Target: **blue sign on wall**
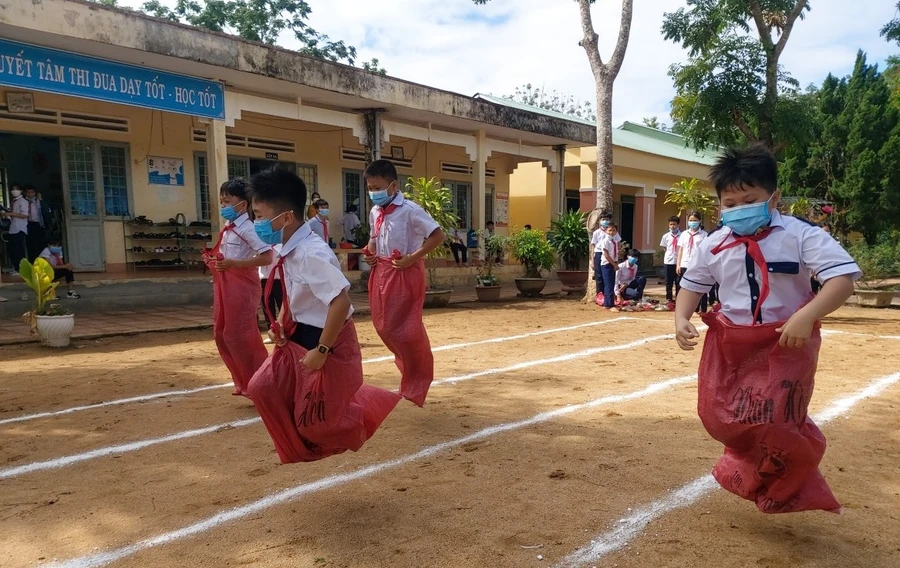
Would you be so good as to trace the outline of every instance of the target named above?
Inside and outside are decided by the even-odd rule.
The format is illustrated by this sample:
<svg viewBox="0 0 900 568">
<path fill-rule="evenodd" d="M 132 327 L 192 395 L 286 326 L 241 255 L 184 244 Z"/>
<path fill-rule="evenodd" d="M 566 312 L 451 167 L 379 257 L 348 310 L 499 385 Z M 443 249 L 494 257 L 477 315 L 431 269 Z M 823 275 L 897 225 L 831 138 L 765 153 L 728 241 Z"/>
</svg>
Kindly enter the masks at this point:
<svg viewBox="0 0 900 568">
<path fill-rule="evenodd" d="M 224 119 L 224 86 L 220 83 L 129 65 L 0 39 L 0 85 L 74 96 L 215 119 Z"/>
</svg>

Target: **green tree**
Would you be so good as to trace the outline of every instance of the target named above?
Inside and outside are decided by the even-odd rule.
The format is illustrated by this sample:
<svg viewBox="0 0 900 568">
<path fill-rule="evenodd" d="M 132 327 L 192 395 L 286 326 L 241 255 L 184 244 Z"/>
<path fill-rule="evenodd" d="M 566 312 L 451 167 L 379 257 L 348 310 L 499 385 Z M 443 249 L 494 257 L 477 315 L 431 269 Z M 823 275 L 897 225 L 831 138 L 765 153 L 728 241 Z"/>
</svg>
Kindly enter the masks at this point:
<svg viewBox="0 0 900 568">
<path fill-rule="evenodd" d="M 809 8 L 808 0 L 687 0 L 687 7 L 665 15 L 662 31 L 665 38 L 681 45 L 688 53 L 688 63 L 672 65 L 668 74 L 673 78 L 676 91 L 672 104 L 672 118 L 683 125 L 685 135 L 697 149 L 711 145 L 729 145 L 744 141 L 763 141 L 774 147 L 775 140 L 783 140 L 778 105 L 780 95 L 797 93 L 798 84 L 778 64 L 796 22 Z"/>
<path fill-rule="evenodd" d="M 836 209 L 833 219 L 836 230 L 843 234 L 852 231 L 861 232 L 867 243 L 874 245 L 884 231 L 900 225 L 900 110 L 891 103 L 891 94 L 888 82 L 877 66 L 867 64 L 865 53 L 859 52 L 852 75 L 841 80 L 829 74 L 818 91 L 810 94 L 814 129 L 806 143 L 787 148 L 781 173 L 787 193 L 824 199 L 835 203 Z"/>
<path fill-rule="evenodd" d="M 881 31 L 881 36 L 885 38 L 886 40 L 896 42 L 900 45 L 900 1 L 897 1 L 896 7 L 898 15 L 884 26 Z"/>
<path fill-rule="evenodd" d="M 562 113 L 586 120 L 596 121 L 596 115 L 590 101 L 578 101 L 570 94 L 564 94 L 555 90 L 549 91 L 542 87 L 535 87 L 529 83 L 516 88 L 514 94 L 503 97 L 535 107 Z"/>
<path fill-rule="evenodd" d="M 305 46 L 298 51 L 303 54 L 336 62 L 345 62 L 351 65 L 356 63 L 357 53 L 356 48 L 342 41 L 333 41 L 325 34 L 320 33 L 308 25 L 307 21 L 312 11 L 305 0 L 177 0 L 174 7 L 170 8 L 159 0 L 148 0 L 141 7 L 142 11 L 154 17 L 170 20 L 213 31 L 227 33 L 249 40 L 274 45 L 282 32 L 289 30 Z M 387 73 L 376 58 L 362 64 L 364 70 L 383 75 Z M 110 7 L 118 7 L 117 0 L 89 0 Z"/>
<path fill-rule="evenodd" d="M 692 212 L 698 212 L 702 218 L 711 221 L 718 213 L 718 205 L 708 189 L 696 178 L 684 179 L 674 184 L 667 194 L 665 200 L 665 204 L 674 204 L 678 207 L 679 215 Z"/>
</svg>

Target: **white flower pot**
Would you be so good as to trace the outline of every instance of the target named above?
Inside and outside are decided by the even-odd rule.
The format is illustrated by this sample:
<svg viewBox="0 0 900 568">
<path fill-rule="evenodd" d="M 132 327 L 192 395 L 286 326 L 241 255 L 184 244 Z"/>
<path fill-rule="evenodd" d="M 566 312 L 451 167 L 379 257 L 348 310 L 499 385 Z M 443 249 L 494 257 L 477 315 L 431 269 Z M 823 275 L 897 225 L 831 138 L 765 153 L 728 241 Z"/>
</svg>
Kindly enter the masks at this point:
<svg viewBox="0 0 900 568">
<path fill-rule="evenodd" d="M 37 316 L 37 330 L 42 344 L 52 347 L 67 347 L 70 343 L 70 339 L 74 326 L 74 314 L 69 315 L 55 316 Z"/>
</svg>

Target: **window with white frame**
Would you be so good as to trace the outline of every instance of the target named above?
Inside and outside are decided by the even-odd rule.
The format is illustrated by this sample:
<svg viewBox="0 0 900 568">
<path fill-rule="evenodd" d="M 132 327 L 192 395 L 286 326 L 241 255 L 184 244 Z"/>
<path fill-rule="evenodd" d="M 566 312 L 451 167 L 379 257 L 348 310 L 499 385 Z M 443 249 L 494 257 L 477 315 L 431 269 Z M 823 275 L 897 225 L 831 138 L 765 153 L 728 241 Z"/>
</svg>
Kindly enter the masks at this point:
<svg viewBox="0 0 900 568">
<path fill-rule="evenodd" d="M 456 213 L 459 218 L 459 228 L 464 229 L 468 229 L 471 225 L 471 205 L 472 183 L 453 181 L 444 181 L 443 186 L 451 190 L 451 197 L 453 206 Z"/>
<path fill-rule="evenodd" d="M 343 170 L 343 180 L 344 211 L 351 205 L 357 205 L 361 219 L 365 211 L 365 206 L 363 196 L 364 189 L 363 178 L 363 172 L 356 170 Z"/>
<path fill-rule="evenodd" d="M 209 180 L 208 162 L 205 154 L 195 154 L 195 178 L 197 190 L 198 219 L 204 221 L 211 221 L 211 210 Z M 227 161 L 228 179 L 242 178 L 247 179 L 249 176 L 249 159 L 241 157 L 228 157 Z"/>
<path fill-rule="evenodd" d="M 305 182 L 307 189 L 307 194 L 310 195 L 318 191 L 317 174 L 317 165 L 297 163 L 297 175 Z"/>
</svg>

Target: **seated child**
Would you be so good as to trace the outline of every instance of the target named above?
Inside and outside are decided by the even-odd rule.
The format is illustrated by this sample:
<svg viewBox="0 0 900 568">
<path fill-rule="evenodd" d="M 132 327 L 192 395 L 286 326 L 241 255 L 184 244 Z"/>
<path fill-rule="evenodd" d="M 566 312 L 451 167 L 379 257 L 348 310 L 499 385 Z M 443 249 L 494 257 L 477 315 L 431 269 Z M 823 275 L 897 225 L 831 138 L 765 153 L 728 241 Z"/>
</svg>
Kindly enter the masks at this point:
<svg viewBox="0 0 900 568">
<path fill-rule="evenodd" d="M 400 400 L 399 394 L 364 384 L 361 350 L 352 317 L 353 309 L 349 295 L 350 284 L 341 271 L 338 260 L 323 240 L 314 234 L 301 216 L 306 198 L 306 186 L 298 176 L 285 170 L 272 169 L 252 177 L 254 228 L 259 238 L 268 244 L 283 243 L 278 260 L 267 283 L 268 296 L 277 285 L 283 288 L 284 300 L 281 317 L 273 313 L 268 316 L 273 323 L 270 335 L 277 347 L 251 379 L 248 391 L 272 439 L 282 463 L 318 460 L 348 450 L 357 451 L 369 439 Z"/>
<path fill-rule="evenodd" d="M 53 281 L 64 279 L 68 290 L 66 297 L 72 299 L 77 299 L 81 297 L 73 290 L 74 282 L 74 266 L 70 263 L 65 263 L 63 259 L 63 251 L 60 239 L 54 237 L 38 256 L 44 258 L 53 268 L 54 274 Z"/>
<path fill-rule="evenodd" d="M 700 242 L 683 279 L 675 310 L 676 340 L 681 349 L 692 350 L 699 335 L 690 318 L 701 296 L 719 283 L 720 308 L 701 317 L 708 326 L 698 373 L 698 414 L 710 435 L 724 444 L 726 450 L 713 469 L 714 478 L 727 490 L 753 502 L 762 512 L 777 513 L 819 509 L 839 513 L 840 507 L 818 468 L 826 447 L 825 438 L 807 414 L 821 341 L 819 320 L 842 306 L 854 290 L 853 282 L 861 276 L 860 269 L 847 252 L 822 229 L 798 219 L 781 215 L 776 208 L 779 196 L 776 159 L 764 145 L 757 144 L 741 149 L 727 149 L 711 169 L 710 177 L 719 196 L 724 227 Z M 823 286 L 816 297 L 810 291 L 809 274 L 814 273 Z"/>
<path fill-rule="evenodd" d="M 616 274 L 616 292 L 618 300 L 623 303 L 630 300 L 638 301 L 642 299 L 647 280 L 644 276 L 637 276 L 640 251 L 635 249 L 631 249 L 626 260 L 619 264 L 619 268 Z"/>
</svg>

